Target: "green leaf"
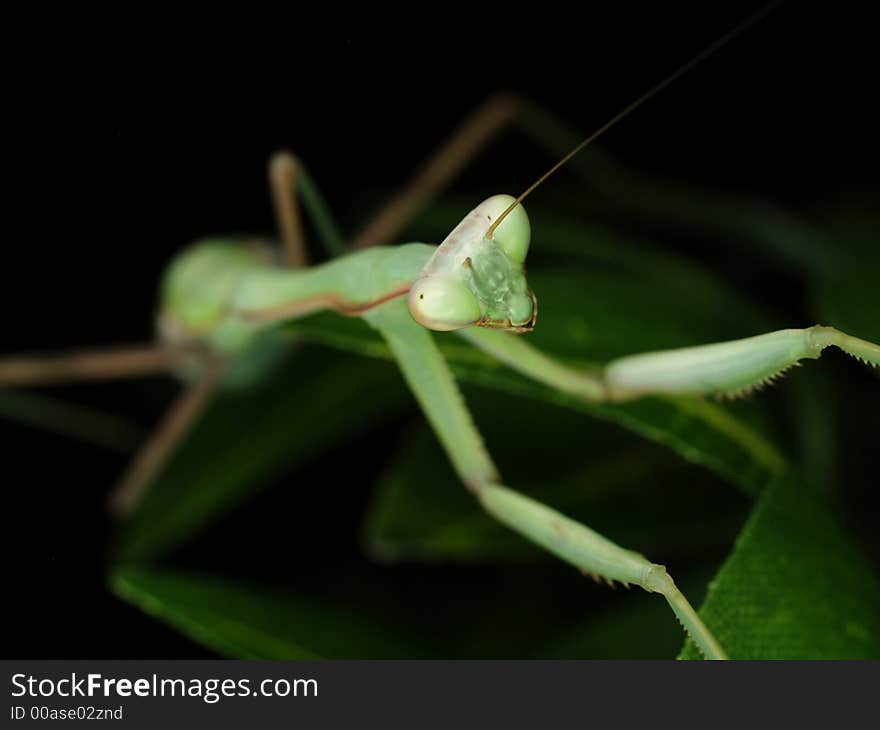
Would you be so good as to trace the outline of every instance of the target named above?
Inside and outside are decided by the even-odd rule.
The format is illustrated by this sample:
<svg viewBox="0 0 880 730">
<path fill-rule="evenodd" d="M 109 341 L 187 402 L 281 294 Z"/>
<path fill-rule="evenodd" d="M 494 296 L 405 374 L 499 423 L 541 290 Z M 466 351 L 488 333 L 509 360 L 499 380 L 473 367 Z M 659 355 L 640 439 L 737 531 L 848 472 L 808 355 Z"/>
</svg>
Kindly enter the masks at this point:
<svg viewBox="0 0 880 730">
<path fill-rule="evenodd" d="M 708 473 L 687 465 L 667 450 L 600 423 L 585 422 L 576 413 L 539 402 L 516 402 L 498 393 L 474 391 L 467 394 L 481 430 L 507 484 L 579 520 L 625 546 L 653 556 L 727 547 L 743 522 L 746 500 Z M 413 430 L 379 484 L 366 525 L 366 543 L 376 557 L 386 560 L 535 560 L 549 558 L 547 554 L 487 516 L 459 484 L 432 433 L 424 426 Z"/>
<path fill-rule="evenodd" d="M 880 581 L 845 529 L 839 524 L 830 506 L 802 486 L 793 474 L 776 480 L 764 493 L 730 555 L 711 586 L 700 615 L 733 659 L 839 659 L 880 658 Z M 689 641 L 682 651 L 681 658 L 699 658 L 695 648 Z"/>
<path fill-rule="evenodd" d="M 614 593 L 603 586 L 594 585 L 566 566 L 551 564 L 536 569 L 525 566 L 498 568 L 428 568 L 407 572 L 406 591 L 400 592 L 401 576 L 389 568 L 336 572 L 303 589 L 308 578 L 288 576 L 299 584 L 295 591 L 206 574 L 157 568 L 117 569 L 110 578 L 110 588 L 117 596 L 198 643 L 227 657 L 247 659 L 519 658 L 668 657 L 680 642 L 681 631 L 661 597 L 640 591 Z M 706 583 L 701 572 L 694 577 L 684 576 L 683 585 L 696 591 Z M 561 589 L 576 585 L 571 602 Z"/>
<path fill-rule="evenodd" d="M 355 609 L 345 610 L 299 595 L 239 584 L 233 581 L 204 575 L 171 572 L 155 569 L 129 569 L 118 569 L 111 577 L 111 588 L 116 595 L 193 639 L 225 656 L 246 659 L 391 658 L 420 655 L 418 649 L 399 644 L 391 638 L 401 633 L 393 626 L 378 624 Z"/>
<path fill-rule="evenodd" d="M 191 537 L 201 526 L 244 499 L 271 476 L 302 463 L 336 444 L 339 440 L 366 429 L 377 420 L 401 411 L 410 401 L 397 371 L 385 363 L 350 356 L 343 359 L 321 348 L 309 347 L 294 352 L 264 380 L 248 387 L 221 392 L 171 458 L 131 520 L 124 525 L 118 537 L 116 558 L 121 561 L 153 560 Z"/>
</svg>

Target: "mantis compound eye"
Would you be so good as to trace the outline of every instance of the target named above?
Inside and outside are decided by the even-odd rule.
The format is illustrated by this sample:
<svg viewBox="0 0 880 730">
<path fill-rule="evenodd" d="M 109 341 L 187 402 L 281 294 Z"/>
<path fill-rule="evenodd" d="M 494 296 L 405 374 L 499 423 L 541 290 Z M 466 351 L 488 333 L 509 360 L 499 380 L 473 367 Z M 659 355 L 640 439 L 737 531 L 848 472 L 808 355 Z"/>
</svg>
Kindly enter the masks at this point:
<svg viewBox="0 0 880 730">
<path fill-rule="evenodd" d="M 530 243 L 530 223 L 524 208 L 520 203 L 509 212 L 493 232 L 492 238 L 504 251 L 511 260 L 517 264 L 524 264 Z M 510 205 L 515 202 L 515 198 L 509 195 L 495 195 L 482 202 L 475 211 L 486 216 L 487 224 L 490 225 L 503 215 Z"/>
<path fill-rule="evenodd" d="M 429 329 L 440 331 L 449 331 L 472 325 L 481 319 L 481 311 L 477 298 L 463 282 L 450 276 L 426 276 L 417 280 L 410 291 L 408 301 L 409 311 L 416 322 Z"/>
</svg>

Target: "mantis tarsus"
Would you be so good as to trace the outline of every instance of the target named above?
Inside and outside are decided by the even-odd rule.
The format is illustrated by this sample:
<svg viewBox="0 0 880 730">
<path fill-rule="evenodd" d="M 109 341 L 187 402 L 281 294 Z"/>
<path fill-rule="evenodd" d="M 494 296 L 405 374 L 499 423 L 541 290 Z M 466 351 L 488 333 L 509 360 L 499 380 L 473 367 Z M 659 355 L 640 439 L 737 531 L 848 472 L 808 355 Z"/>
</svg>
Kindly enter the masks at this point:
<svg viewBox="0 0 880 730">
<path fill-rule="evenodd" d="M 391 249 L 370 245 L 390 240 L 409 204 L 402 198 L 354 243 L 361 250 L 308 270 L 297 268 L 304 265 L 296 204 L 289 196 L 294 189 L 301 193 L 307 210 L 321 223 L 328 218 L 308 179 L 292 158 L 281 155 L 270 166 L 288 267 L 279 266 L 262 250 L 231 241 L 201 243 L 176 258 L 166 275 L 160 321 L 165 347 L 138 352 L 98 353 L 55 364 L 21 358 L 4 363 L 0 383 L 46 382 L 57 377 L 126 375 L 177 369 L 192 383 L 159 432 L 141 454 L 114 500 L 120 512 L 130 511 L 172 444 L 188 425 L 220 379 L 226 363 L 274 324 L 322 307 L 361 316 L 383 334 L 459 474 L 483 506 L 494 516 L 588 573 L 662 592 L 706 656 L 719 657 L 724 654 L 662 569 L 634 553 L 619 548 L 588 529 L 500 485 L 500 481 L 463 404 L 453 380 L 430 335 L 411 318 L 438 330 L 462 327 L 460 335 L 495 358 L 551 386 L 593 400 L 620 400 L 658 393 L 699 394 L 742 391 L 757 385 L 804 357 L 816 357 L 830 343 L 875 365 L 880 363 L 880 348 L 827 328 L 782 331 L 742 341 L 666 353 L 636 356 L 611 363 L 603 374 L 582 373 L 542 355 L 517 336 L 487 329 L 468 329 L 469 324 L 528 329 L 534 322 L 521 273 L 529 238 L 528 223 L 520 206 L 489 238 L 485 233 L 510 200 L 486 201 L 464 222 L 469 234 L 453 233 L 444 251 L 464 243 L 470 250 L 447 255 L 448 262 L 422 275 L 434 254 L 434 248 L 415 243 Z M 488 107 L 477 130 L 483 135 L 504 117 L 509 106 L 498 102 Z M 491 293 L 513 282 L 513 298 L 494 300 Z M 322 223 L 318 226 L 331 243 L 338 237 Z M 443 306 L 430 306 L 439 297 Z"/>
</svg>

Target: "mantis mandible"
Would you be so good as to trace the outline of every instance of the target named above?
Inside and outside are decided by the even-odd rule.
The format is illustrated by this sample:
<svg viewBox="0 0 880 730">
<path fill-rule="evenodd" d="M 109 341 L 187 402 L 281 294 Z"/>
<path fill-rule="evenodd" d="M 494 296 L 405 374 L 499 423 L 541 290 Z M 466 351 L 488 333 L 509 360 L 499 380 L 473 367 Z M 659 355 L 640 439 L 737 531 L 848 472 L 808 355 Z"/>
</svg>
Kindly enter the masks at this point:
<svg viewBox="0 0 880 730">
<path fill-rule="evenodd" d="M 9 360 L 0 367 L 0 383 L 7 385 L 49 381 L 56 377 L 97 377 L 174 370 L 190 384 L 154 439 L 150 440 L 113 496 L 118 513 L 131 512 L 170 449 L 191 422 L 215 387 L 229 384 L 223 377 L 240 354 L 268 336 L 275 325 L 324 308 L 363 318 L 384 337 L 462 481 L 491 515 L 586 573 L 661 593 L 707 658 L 724 658 L 724 651 L 661 566 L 616 545 L 586 527 L 504 486 L 473 424 L 448 367 L 427 330 L 451 330 L 502 363 L 553 387 L 591 401 L 621 401 L 655 394 L 696 396 L 747 391 L 804 358 L 815 358 L 830 344 L 874 365 L 880 364 L 880 347 L 826 327 L 780 331 L 733 342 L 627 357 L 611 362 L 602 373 L 583 373 L 540 353 L 519 336 L 537 325 L 537 300 L 529 288 L 523 269 L 532 233 L 524 208 L 509 196 L 495 196 L 478 205 L 437 248 L 416 243 L 393 247 L 369 245 L 391 239 L 386 217 L 354 243 L 356 249 L 322 265 L 306 269 L 294 190 L 317 222 L 327 221 L 326 211 L 303 168 L 293 158 L 282 154 L 272 159 L 271 176 L 286 255 L 285 265 L 271 251 L 230 240 L 201 242 L 181 254 L 171 263 L 163 281 L 159 318 L 160 348 L 87 354 L 58 363 L 25 359 Z M 339 237 L 325 230 L 329 242 Z"/>
</svg>

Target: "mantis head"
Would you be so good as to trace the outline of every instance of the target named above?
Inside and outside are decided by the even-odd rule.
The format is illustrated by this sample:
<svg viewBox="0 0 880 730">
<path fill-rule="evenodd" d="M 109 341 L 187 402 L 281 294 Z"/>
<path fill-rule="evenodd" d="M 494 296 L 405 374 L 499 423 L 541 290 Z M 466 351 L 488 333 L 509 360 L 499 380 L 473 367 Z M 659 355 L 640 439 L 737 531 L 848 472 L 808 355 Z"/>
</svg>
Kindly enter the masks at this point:
<svg viewBox="0 0 880 730">
<path fill-rule="evenodd" d="M 530 227 L 527 215 L 521 204 L 511 207 L 517 200 L 510 195 L 496 195 L 484 201 L 467 215 L 442 242 L 410 289 L 408 303 L 411 315 L 421 325 L 431 330 L 446 331 L 472 326 L 496 328 L 521 333 L 533 330 L 537 316 L 537 301 L 526 282 L 524 266 L 530 239 Z"/>
</svg>

